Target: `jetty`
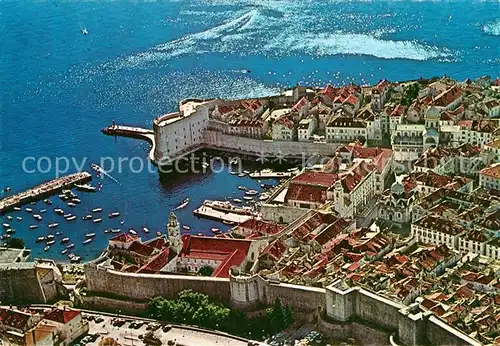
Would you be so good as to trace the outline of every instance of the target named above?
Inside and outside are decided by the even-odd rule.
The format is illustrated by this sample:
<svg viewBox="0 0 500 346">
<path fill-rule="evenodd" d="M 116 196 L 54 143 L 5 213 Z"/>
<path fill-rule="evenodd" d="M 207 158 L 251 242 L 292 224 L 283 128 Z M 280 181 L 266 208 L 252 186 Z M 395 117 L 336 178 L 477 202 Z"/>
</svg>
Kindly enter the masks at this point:
<svg viewBox="0 0 500 346">
<path fill-rule="evenodd" d="M 106 127 L 101 130 L 102 133 L 107 135 L 127 137 L 146 140 L 152 144 L 152 147 L 149 154 L 149 159 L 154 162 L 155 139 L 153 130 L 139 127 L 128 126 L 122 125 L 118 125 L 114 123 L 110 126 Z"/>
<path fill-rule="evenodd" d="M 246 215 L 229 212 L 220 211 L 205 205 L 203 205 L 193 211 L 194 216 L 202 217 L 222 222 L 226 221 L 226 222 L 239 224 L 244 222 L 252 218 L 252 215 Z"/>
<path fill-rule="evenodd" d="M 72 185 L 86 182 L 92 179 L 91 173 L 85 172 L 79 172 L 81 173 L 76 173 L 62 177 L 57 178 L 43 183 L 25 191 L 5 198 L 0 201 L 0 214 L 10 210 L 15 207 L 23 205 L 43 198 L 54 194 L 63 189 L 72 187 Z"/>
</svg>

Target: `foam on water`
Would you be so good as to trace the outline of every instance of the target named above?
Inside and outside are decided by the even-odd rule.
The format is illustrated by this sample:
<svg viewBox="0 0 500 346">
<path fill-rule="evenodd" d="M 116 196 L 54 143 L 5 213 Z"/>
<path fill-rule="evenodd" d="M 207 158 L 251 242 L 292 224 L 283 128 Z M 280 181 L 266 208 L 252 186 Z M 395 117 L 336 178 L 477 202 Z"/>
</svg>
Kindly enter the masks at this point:
<svg viewBox="0 0 500 346">
<path fill-rule="evenodd" d="M 500 36 L 500 20 L 498 20 L 496 21 L 490 22 L 483 26 L 483 32 L 485 32 L 487 34 L 495 36 Z"/>
</svg>

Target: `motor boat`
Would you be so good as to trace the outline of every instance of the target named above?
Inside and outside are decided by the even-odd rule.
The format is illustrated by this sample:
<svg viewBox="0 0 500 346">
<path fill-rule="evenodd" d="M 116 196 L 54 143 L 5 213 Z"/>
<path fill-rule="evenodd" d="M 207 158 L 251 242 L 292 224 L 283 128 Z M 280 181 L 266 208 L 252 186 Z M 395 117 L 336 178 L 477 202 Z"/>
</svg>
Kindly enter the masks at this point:
<svg viewBox="0 0 500 346">
<path fill-rule="evenodd" d="M 91 212 L 97 213 L 102 212 L 103 209 L 101 208 L 95 208 L 91 210 L 93 211 Z"/>
<path fill-rule="evenodd" d="M 149 233 L 151 231 L 146 227 L 144 227 L 143 230 L 145 233 Z"/>
<path fill-rule="evenodd" d="M 88 238 L 90 238 L 95 237 L 95 233 L 87 233 L 85 236 Z"/>
<path fill-rule="evenodd" d="M 184 225 L 181 227 L 185 230 L 189 230 L 192 228 L 190 226 Z"/>
<path fill-rule="evenodd" d="M 97 218 L 91 221 L 94 223 L 98 223 L 102 222 L 102 218 Z"/>
<path fill-rule="evenodd" d="M 109 214 L 108 215 L 109 218 L 114 218 L 120 216 L 120 213 L 118 212 L 113 212 Z"/>
<path fill-rule="evenodd" d="M 57 223 L 51 223 L 47 226 L 50 228 L 54 228 L 58 227 L 59 224 Z"/>
<path fill-rule="evenodd" d="M 182 203 L 178 205 L 175 209 L 176 210 L 182 209 L 183 208 L 187 206 L 190 200 L 189 198 L 185 198 Z"/>
</svg>

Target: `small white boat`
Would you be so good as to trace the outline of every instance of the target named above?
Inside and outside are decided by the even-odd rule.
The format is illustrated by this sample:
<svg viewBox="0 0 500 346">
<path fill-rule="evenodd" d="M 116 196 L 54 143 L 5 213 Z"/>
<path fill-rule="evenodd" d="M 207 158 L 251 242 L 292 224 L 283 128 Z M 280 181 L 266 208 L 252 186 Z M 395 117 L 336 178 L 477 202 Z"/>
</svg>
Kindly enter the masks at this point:
<svg viewBox="0 0 500 346">
<path fill-rule="evenodd" d="M 18 221 L 22 221 L 22 217 L 18 216 L 16 218 Z"/>
<path fill-rule="evenodd" d="M 120 223 L 122 226 L 124 224 L 124 220 L 121 220 Z"/>
<path fill-rule="evenodd" d="M 157 236 L 161 236 L 162 235 L 160 231 L 157 231 L 156 234 Z"/>
<path fill-rule="evenodd" d="M 54 228 L 58 227 L 59 224 L 57 223 L 51 223 L 47 226 L 50 228 Z"/>
<path fill-rule="evenodd" d="M 109 218 L 114 218 L 120 216 L 120 213 L 118 212 L 113 212 L 109 214 L 108 215 Z"/>
<path fill-rule="evenodd" d="M 246 174 L 242 172 L 243 173 L 240 173 L 239 172 L 238 177 L 244 177 Z"/>
<path fill-rule="evenodd" d="M 60 240 L 61 245 L 62 244 L 66 243 L 70 240 L 68 239 L 70 238 L 66 237 Z"/>
<path fill-rule="evenodd" d="M 46 209 L 42 209 L 38 212 L 41 213 L 45 213 L 48 211 Z"/>
<path fill-rule="evenodd" d="M 14 234 L 16 231 L 13 229 L 10 228 L 5 231 L 7 234 Z"/>
<path fill-rule="evenodd" d="M 137 235 L 137 232 L 135 230 L 131 229 L 130 228 L 129 233 L 133 235 Z"/>
<path fill-rule="evenodd" d="M 76 204 L 72 202 L 68 202 L 67 205 L 70 207 L 75 207 L 76 205 Z"/>
<path fill-rule="evenodd" d="M 237 222 L 231 221 L 229 221 L 223 220 L 223 223 L 227 225 L 235 225 L 236 223 Z"/>
<path fill-rule="evenodd" d="M 239 174 L 235 171 L 230 171 L 230 174 L 232 175 L 236 175 Z"/>
<path fill-rule="evenodd" d="M 102 222 L 102 218 L 97 218 L 91 221 L 94 223 L 98 223 Z"/>
<path fill-rule="evenodd" d="M 212 228 L 211 231 L 213 234 L 220 234 L 223 233 L 219 230 L 221 229 L 216 228 Z"/>
<path fill-rule="evenodd" d="M 97 213 L 102 212 L 103 209 L 101 208 L 95 208 L 91 210 L 93 211 L 91 212 Z"/>
<path fill-rule="evenodd" d="M 75 204 L 80 204 L 81 202 L 81 200 L 77 198 L 74 198 L 70 201 Z"/>
<path fill-rule="evenodd" d="M 182 209 L 183 208 L 187 206 L 190 200 L 189 198 L 185 198 L 182 203 L 178 205 L 175 209 L 176 210 Z"/>
<path fill-rule="evenodd" d="M 6 223 L 4 223 L 1 225 L 5 228 L 10 228 L 10 224 Z"/>
<path fill-rule="evenodd" d="M 113 229 L 112 228 L 111 233 L 120 233 L 121 231 L 121 229 Z"/>
<path fill-rule="evenodd" d="M 34 214 L 33 217 L 35 220 L 40 221 L 42 220 L 42 216 L 38 214 Z"/>
<path fill-rule="evenodd" d="M 144 227 L 143 230 L 145 233 L 149 233 L 151 231 L 146 227 Z"/>
<path fill-rule="evenodd" d="M 81 258 L 80 256 L 75 256 L 77 255 L 73 256 L 70 260 L 71 263 L 76 263 L 80 262 Z"/>
<path fill-rule="evenodd" d="M 251 173 L 247 170 L 243 170 L 242 174 L 243 172 L 246 176 L 247 175 Z"/>
<path fill-rule="evenodd" d="M 71 192 L 71 190 L 69 189 L 64 189 L 63 188 L 62 193 L 66 195 L 66 194 L 70 194 Z"/>
<path fill-rule="evenodd" d="M 12 216 L 8 215 L 7 218 L 8 220 L 12 220 L 14 218 Z"/>
<path fill-rule="evenodd" d="M 75 188 L 80 191 L 91 192 L 95 192 L 97 191 L 95 187 L 88 184 L 75 184 Z"/>
<path fill-rule="evenodd" d="M 74 214 L 73 216 L 68 217 L 67 216 L 66 221 L 72 221 L 76 219 L 76 217 Z"/>
<path fill-rule="evenodd" d="M 25 211 L 31 213 L 33 211 L 32 208 L 26 208 Z"/>
<path fill-rule="evenodd" d="M 30 202 L 30 205 L 36 205 L 36 203 L 37 202 L 34 201 Z"/>
<path fill-rule="evenodd" d="M 253 196 L 244 196 L 243 199 L 247 201 L 252 201 L 253 200 Z"/>
<path fill-rule="evenodd" d="M 66 214 L 64 214 L 63 217 L 66 218 L 71 217 L 74 215 L 70 213 Z"/>
<path fill-rule="evenodd" d="M 185 230 L 189 230 L 192 228 L 190 226 L 184 225 L 181 227 Z"/>
<path fill-rule="evenodd" d="M 270 194 L 268 193 L 264 193 L 260 195 L 259 198 L 260 201 L 264 201 L 268 199 L 270 196 Z"/>
<path fill-rule="evenodd" d="M 82 240 L 82 244 L 86 245 L 84 244 L 90 244 L 88 243 L 92 242 L 92 238 L 89 238 L 87 239 L 83 241 Z"/>
<path fill-rule="evenodd" d="M 30 225 L 29 227 L 30 229 L 34 229 L 38 228 L 38 225 Z"/>
<path fill-rule="evenodd" d="M 67 253 L 68 251 L 68 249 L 64 249 L 61 251 L 61 255 L 62 253 L 63 255 Z"/>
<path fill-rule="evenodd" d="M 44 247 L 44 251 L 48 251 L 50 249 L 50 245 L 49 247 L 48 245 Z"/>
<path fill-rule="evenodd" d="M 87 238 L 91 238 L 95 236 L 95 233 L 88 233 L 85 235 Z"/>
<path fill-rule="evenodd" d="M 238 186 L 238 189 L 241 190 L 245 191 L 248 189 L 244 186 Z"/>
<path fill-rule="evenodd" d="M 49 234 L 49 236 L 48 234 L 46 238 L 50 240 L 54 239 L 55 236 L 53 234 Z"/>
<path fill-rule="evenodd" d="M 21 211 L 21 208 L 16 206 L 16 207 L 13 208 L 13 210 L 17 211 Z"/>
<path fill-rule="evenodd" d="M 89 220 L 93 218 L 94 217 L 90 214 L 84 216 L 83 215 L 82 220 Z"/>
<path fill-rule="evenodd" d="M 59 215 L 63 215 L 64 213 L 64 211 L 62 209 L 58 208 L 57 208 L 53 210 L 55 211 L 54 212 Z"/>
<path fill-rule="evenodd" d="M 51 205 L 52 203 L 53 202 L 49 199 L 44 199 L 44 201 L 43 199 L 44 203 L 48 204 L 46 205 Z"/>
<path fill-rule="evenodd" d="M 46 237 L 41 236 L 36 238 L 36 242 L 42 242 L 46 240 Z"/>
<path fill-rule="evenodd" d="M 244 193 L 248 196 L 254 196 L 258 194 L 259 194 L 259 192 L 255 190 L 249 190 Z"/>
<path fill-rule="evenodd" d="M 83 35 L 88 35 L 88 31 L 87 28 L 82 28 L 81 31 Z"/>
<path fill-rule="evenodd" d="M 72 244 L 70 244 L 65 247 L 68 249 L 70 249 L 74 247 L 76 245 Z"/>
<path fill-rule="evenodd" d="M 59 231 L 54 234 L 57 236 L 58 236 L 62 234 L 63 233 Z"/>
<path fill-rule="evenodd" d="M 111 233 L 112 230 L 110 229 L 106 229 L 105 228 L 104 233 L 107 234 Z"/>
<path fill-rule="evenodd" d="M 237 198 L 236 198 L 232 200 L 234 201 L 232 202 L 238 203 L 242 203 L 242 200 Z"/>
<path fill-rule="evenodd" d="M 51 240 L 47 242 L 46 245 L 50 246 L 54 244 L 56 242 L 53 240 Z"/>
</svg>

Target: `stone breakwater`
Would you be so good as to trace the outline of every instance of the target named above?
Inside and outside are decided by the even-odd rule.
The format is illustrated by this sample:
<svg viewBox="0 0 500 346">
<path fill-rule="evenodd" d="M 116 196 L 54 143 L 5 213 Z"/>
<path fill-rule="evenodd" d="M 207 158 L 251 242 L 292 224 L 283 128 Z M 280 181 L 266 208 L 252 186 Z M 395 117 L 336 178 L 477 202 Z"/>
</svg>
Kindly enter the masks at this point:
<svg viewBox="0 0 500 346">
<path fill-rule="evenodd" d="M 54 194 L 62 189 L 70 187 L 75 184 L 86 182 L 92 179 L 91 173 L 85 172 L 81 172 L 54 179 L 36 186 L 25 191 L 5 198 L 0 201 L 0 214 L 10 210 L 15 207 L 29 203 Z"/>
</svg>

